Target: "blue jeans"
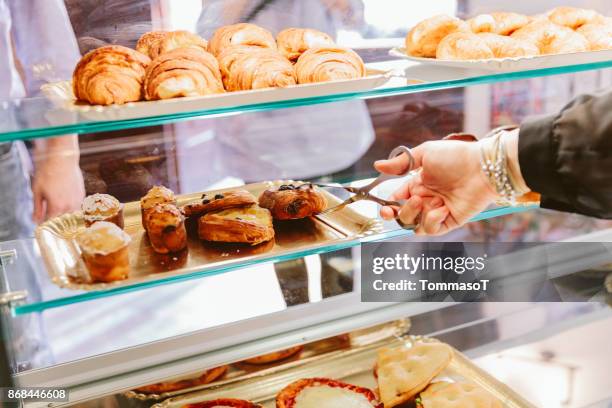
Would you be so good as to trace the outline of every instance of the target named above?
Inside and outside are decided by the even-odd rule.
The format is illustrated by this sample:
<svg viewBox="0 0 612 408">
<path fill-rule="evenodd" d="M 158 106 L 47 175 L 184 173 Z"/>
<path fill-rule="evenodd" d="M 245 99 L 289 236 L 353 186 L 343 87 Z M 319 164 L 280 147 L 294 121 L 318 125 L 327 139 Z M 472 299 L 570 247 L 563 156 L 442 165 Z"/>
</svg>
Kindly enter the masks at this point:
<svg viewBox="0 0 612 408">
<path fill-rule="evenodd" d="M 19 141 L 11 143 L 0 143 L 0 242 L 22 238 L 32 237 L 34 229 L 34 224 L 32 220 L 33 201 L 29 177 L 23 162 L 20 156 L 19 148 L 24 146 L 18 146 Z"/>
</svg>

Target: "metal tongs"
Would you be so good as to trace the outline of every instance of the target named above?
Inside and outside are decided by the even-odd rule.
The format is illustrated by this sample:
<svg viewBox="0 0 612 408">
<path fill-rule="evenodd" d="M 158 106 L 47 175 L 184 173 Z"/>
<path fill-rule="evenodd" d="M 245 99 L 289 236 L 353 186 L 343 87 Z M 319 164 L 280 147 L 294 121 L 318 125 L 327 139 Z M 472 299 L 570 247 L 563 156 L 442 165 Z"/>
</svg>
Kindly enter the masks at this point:
<svg viewBox="0 0 612 408">
<path fill-rule="evenodd" d="M 353 194 L 355 194 L 338 205 L 325 210 L 317 215 L 325 215 L 340 210 L 348 205 L 358 201 L 365 200 L 372 201 L 384 206 L 402 207 L 406 200 L 392 201 L 380 198 L 371 194 L 370 191 L 384 182 L 390 180 L 404 177 L 413 170 L 415 164 L 415 160 L 409 148 L 404 146 L 398 146 L 389 153 L 389 160 L 405 153 L 409 160 L 407 169 L 402 174 L 396 175 L 381 174 L 368 185 L 361 187 L 347 187 L 339 185 L 313 183 L 318 186 L 325 188 L 341 188 Z M 413 229 L 417 226 L 413 224 L 403 224 L 397 215 L 396 220 L 401 227 L 405 229 Z"/>
</svg>

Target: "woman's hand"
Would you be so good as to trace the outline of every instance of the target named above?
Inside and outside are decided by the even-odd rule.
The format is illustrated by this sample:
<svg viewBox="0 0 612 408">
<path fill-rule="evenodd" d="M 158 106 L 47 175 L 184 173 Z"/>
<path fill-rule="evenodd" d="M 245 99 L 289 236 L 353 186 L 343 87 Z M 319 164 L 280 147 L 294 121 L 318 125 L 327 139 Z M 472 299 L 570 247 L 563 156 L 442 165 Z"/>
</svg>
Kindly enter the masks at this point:
<svg viewBox="0 0 612 408">
<path fill-rule="evenodd" d="M 416 168 L 420 168 L 419 172 L 393 194 L 391 200 L 407 199 L 407 203 L 399 210 L 399 217 L 404 224 L 418 224 L 415 233 L 420 234 L 440 235 L 463 225 L 472 217 L 482 211 L 499 197 L 482 170 L 480 160 L 480 142 L 442 140 L 423 143 L 412 150 Z M 401 174 L 408 165 L 408 158 L 404 154 L 393 159 L 376 161 L 374 165 L 379 172 L 389 174 Z M 395 218 L 398 208 L 382 207 L 381 216 L 387 220 Z"/>
</svg>

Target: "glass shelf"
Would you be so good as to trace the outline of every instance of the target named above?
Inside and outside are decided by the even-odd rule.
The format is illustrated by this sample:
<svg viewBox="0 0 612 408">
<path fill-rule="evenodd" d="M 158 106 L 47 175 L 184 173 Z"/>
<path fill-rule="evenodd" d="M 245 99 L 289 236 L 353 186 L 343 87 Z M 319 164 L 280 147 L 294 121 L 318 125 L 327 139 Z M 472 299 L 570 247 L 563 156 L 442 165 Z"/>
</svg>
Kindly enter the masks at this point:
<svg viewBox="0 0 612 408">
<path fill-rule="evenodd" d="M 66 110 L 57 106 L 44 96 L 0 102 L 0 141 L 23 140 L 75 133 L 79 134 L 136 128 L 178 122 L 200 117 L 209 117 L 260 111 L 265 111 L 356 99 L 365 99 L 376 98 L 442 89 L 454 88 L 578 72 L 604 69 L 612 67 L 612 60 L 606 61 L 513 72 L 494 73 L 459 68 L 428 66 L 401 60 L 396 60 L 372 64 L 376 68 L 401 73 L 401 77 L 393 76 L 386 84 L 374 89 L 356 92 L 343 92 L 322 96 L 241 105 L 201 110 L 183 111 L 159 115 L 116 120 L 96 120 L 87 117 L 86 113 Z M 407 79 L 420 82 L 407 84 Z"/>
<path fill-rule="evenodd" d="M 13 314 L 19 315 L 46 310 L 72 304 L 136 291 L 147 288 L 220 274 L 247 267 L 265 263 L 274 263 L 297 259 L 311 255 L 332 252 L 357 246 L 364 242 L 382 240 L 403 236 L 413 235 L 413 231 L 401 229 L 395 222 L 385 222 L 383 232 L 363 238 L 344 241 L 333 243 L 327 246 L 302 250 L 279 256 L 262 257 L 256 260 L 247 260 L 213 270 L 191 272 L 179 275 L 164 277 L 162 276 L 155 280 L 141 282 L 128 286 L 115 287 L 104 290 L 92 291 L 83 291 L 59 288 L 52 283 L 42 260 L 37 243 L 34 239 L 25 239 L 0 243 L 0 251 L 8 255 L 2 258 L 2 290 L 12 292 L 27 291 L 27 296 L 24 300 L 12 303 Z M 503 207 L 488 209 L 476 217 L 471 221 L 477 221 L 530 210 L 538 206 L 524 206 L 520 207 Z M 368 212 L 370 216 L 376 216 L 377 208 L 368 206 L 357 211 Z"/>
</svg>

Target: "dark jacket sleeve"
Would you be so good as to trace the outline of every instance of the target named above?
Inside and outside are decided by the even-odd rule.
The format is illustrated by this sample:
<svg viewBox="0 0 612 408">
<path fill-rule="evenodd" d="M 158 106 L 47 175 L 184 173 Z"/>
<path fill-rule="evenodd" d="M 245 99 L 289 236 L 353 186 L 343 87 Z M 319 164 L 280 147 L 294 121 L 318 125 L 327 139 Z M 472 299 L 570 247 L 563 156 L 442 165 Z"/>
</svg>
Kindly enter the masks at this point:
<svg viewBox="0 0 612 408">
<path fill-rule="evenodd" d="M 580 96 L 565 107 L 558 114 L 526 120 L 520 127 L 519 140 L 519 161 L 522 174 L 530 189 L 541 194 L 541 207 L 584 214 L 601 218 L 612 218 L 612 90 L 598 94 Z"/>
</svg>

